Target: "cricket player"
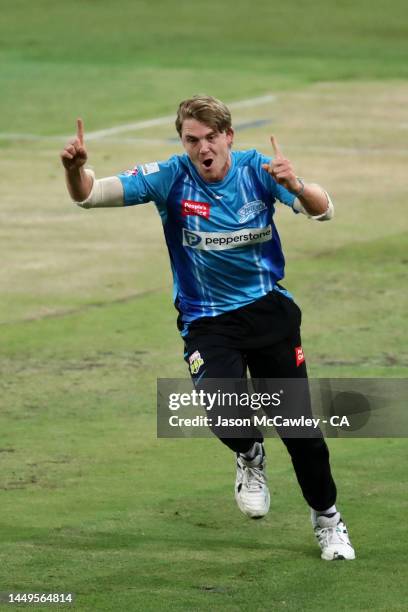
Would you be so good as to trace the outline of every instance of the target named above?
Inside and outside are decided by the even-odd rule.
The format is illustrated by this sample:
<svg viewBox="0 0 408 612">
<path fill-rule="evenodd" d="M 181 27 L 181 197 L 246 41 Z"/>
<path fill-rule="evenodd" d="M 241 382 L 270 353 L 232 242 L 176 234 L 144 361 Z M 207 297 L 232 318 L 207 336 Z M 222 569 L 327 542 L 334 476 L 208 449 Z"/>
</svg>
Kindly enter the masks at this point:
<svg viewBox="0 0 408 612">
<path fill-rule="evenodd" d="M 139 165 L 124 173 L 106 178 L 96 178 L 93 171 L 84 167 L 87 161 L 82 120 L 78 119 L 76 136 L 61 152 L 67 187 L 73 201 L 84 208 L 128 206 L 154 201 L 161 217 L 174 279 L 174 303 L 179 313 L 178 324 L 185 346 L 185 358 L 195 385 L 200 385 L 207 379 L 244 379 L 248 369 L 252 378 L 298 379 L 307 383 L 307 373 L 300 335 L 301 314 L 291 295 L 280 283 L 284 276 L 284 256 L 274 218 L 278 202 L 291 208 L 297 216 L 322 221 L 332 219 L 334 206 L 325 190 L 298 177 L 291 163 L 281 151 L 275 137 L 270 138 L 274 157 L 270 158 L 254 150 L 232 151 L 234 135 L 229 109 L 224 103 L 210 96 L 195 96 L 180 103 L 175 125 L 186 153 L 168 159 Z M 312 523 L 324 560 L 355 559 L 355 553 L 349 539 L 347 529 L 336 506 L 336 488 L 331 472 L 327 446 L 321 434 L 313 437 L 281 437 L 290 455 L 302 493 L 311 510 Z M 262 433 L 255 426 L 251 437 L 225 437 L 214 431 L 236 455 L 237 467 L 235 496 L 239 509 L 248 517 L 261 518 L 269 511 L 270 498 L 265 471 L 266 462 Z M 311 413 L 307 392 L 302 407 L 307 415 Z"/>
</svg>

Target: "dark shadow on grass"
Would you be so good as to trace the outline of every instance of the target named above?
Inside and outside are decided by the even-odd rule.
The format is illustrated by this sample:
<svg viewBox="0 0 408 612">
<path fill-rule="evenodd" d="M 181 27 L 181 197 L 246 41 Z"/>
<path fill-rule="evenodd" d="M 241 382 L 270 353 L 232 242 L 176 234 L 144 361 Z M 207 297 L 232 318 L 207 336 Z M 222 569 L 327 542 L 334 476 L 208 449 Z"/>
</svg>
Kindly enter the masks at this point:
<svg viewBox="0 0 408 612">
<path fill-rule="evenodd" d="M 271 560 L 289 558 L 294 554 L 300 558 L 315 558 L 318 551 L 316 546 L 310 546 L 309 542 L 289 543 L 281 532 L 276 542 L 276 530 L 271 531 L 269 538 L 265 538 L 265 532 L 256 534 L 252 531 L 252 522 L 243 519 L 242 532 L 237 532 L 235 526 L 231 526 L 231 533 L 221 537 L 210 528 L 197 527 L 194 531 L 190 526 L 188 535 L 183 534 L 183 524 L 175 531 L 175 525 L 169 525 L 169 529 L 175 533 L 162 534 L 166 529 L 163 523 L 156 525 L 151 521 L 151 529 L 138 532 L 109 531 L 92 531 L 71 527 L 56 529 L 18 527 L 18 535 L 14 533 L 15 526 L 0 524 L 0 537 L 4 545 L 9 544 L 29 544 L 45 550 L 49 548 L 55 551 L 102 552 L 104 551 L 138 553 L 143 551 L 144 558 L 160 555 L 162 551 L 189 551 L 193 554 L 215 552 L 218 560 L 230 551 L 239 551 L 251 553 L 258 551 Z"/>
</svg>

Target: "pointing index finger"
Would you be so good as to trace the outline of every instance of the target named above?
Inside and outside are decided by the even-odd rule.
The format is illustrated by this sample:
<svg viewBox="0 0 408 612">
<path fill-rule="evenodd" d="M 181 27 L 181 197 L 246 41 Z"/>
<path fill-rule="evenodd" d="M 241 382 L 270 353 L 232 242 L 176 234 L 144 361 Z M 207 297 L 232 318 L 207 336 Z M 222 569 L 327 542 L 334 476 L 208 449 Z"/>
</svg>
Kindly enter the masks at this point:
<svg viewBox="0 0 408 612">
<path fill-rule="evenodd" d="M 280 148 L 276 138 L 273 134 L 270 139 L 275 156 L 276 157 L 283 157 L 283 154 Z"/>
<path fill-rule="evenodd" d="M 81 118 L 78 118 L 77 121 L 77 137 L 81 145 L 83 145 L 84 141 L 84 131 L 83 122 Z"/>
</svg>

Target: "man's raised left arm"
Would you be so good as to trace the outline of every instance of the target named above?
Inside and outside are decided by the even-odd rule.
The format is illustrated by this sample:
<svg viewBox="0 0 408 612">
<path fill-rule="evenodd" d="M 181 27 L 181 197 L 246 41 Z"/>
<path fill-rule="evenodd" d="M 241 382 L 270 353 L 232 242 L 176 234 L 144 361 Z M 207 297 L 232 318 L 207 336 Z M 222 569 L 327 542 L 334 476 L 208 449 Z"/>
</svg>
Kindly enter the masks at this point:
<svg viewBox="0 0 408 612">
<path fill-rule="evenodd" d="M 320 186 L 314 183 L 307 183 L 296 175 L 290 161 L 282 153 L 275 137 L 271 135 L 271 143 L 275 155 L 269 164 L 263 164 L 262 166 L 272 177 L 275 181 L 293 194 L 296 198 L 293 207 L 296 211 L 301 212 L 310 218 L 322 221 L 332 219 L 334 212 L 334 208 L 330 198 L 326 191 Z"/>
</svg>

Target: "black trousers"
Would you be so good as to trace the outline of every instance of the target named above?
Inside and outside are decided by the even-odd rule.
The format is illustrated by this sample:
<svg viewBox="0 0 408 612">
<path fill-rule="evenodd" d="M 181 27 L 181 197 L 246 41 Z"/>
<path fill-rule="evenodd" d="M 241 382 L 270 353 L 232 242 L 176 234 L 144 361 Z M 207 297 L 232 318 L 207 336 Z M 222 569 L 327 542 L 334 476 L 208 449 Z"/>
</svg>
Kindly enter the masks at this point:
<svg viewBox="0 0 408 612">
<path fill-rule="evenodd" d="M 300 310 L 290 299 L 275 291 L 248 306 L 212 318 L 202 319 L 192 325 L 189 333 L 185 338 L 185 358 L 196 388 L 204 388 L 207 379 L 242 379 L 244 389 L 247 371 L 262 391 L 263 379 L 300 379 L 291 403 L 297 403 L 296 413 L 312 416 L 307 379 L 306 363 L 299 351 L 301 346 L 300 327 Z M 286 437 L 279 427 L 278 432 L 290 455 L 296 475 L 304 497 L 308 504 L 317 511 L 329 508 L 336 502 L 336 487 L 331 473 L 328 448 L 319 429 L 310 437 Z M 215 426 L 212 431 L 234 452 L 245 452 L 250 449 L 255 441 L 263 441 L 262 433 L 254 426 L 250 437 L 227 437 L 222 437 Z M 222 407 L 215 404 L 212 410 L 213 423 L 222 415 Z"/>
</svg>

